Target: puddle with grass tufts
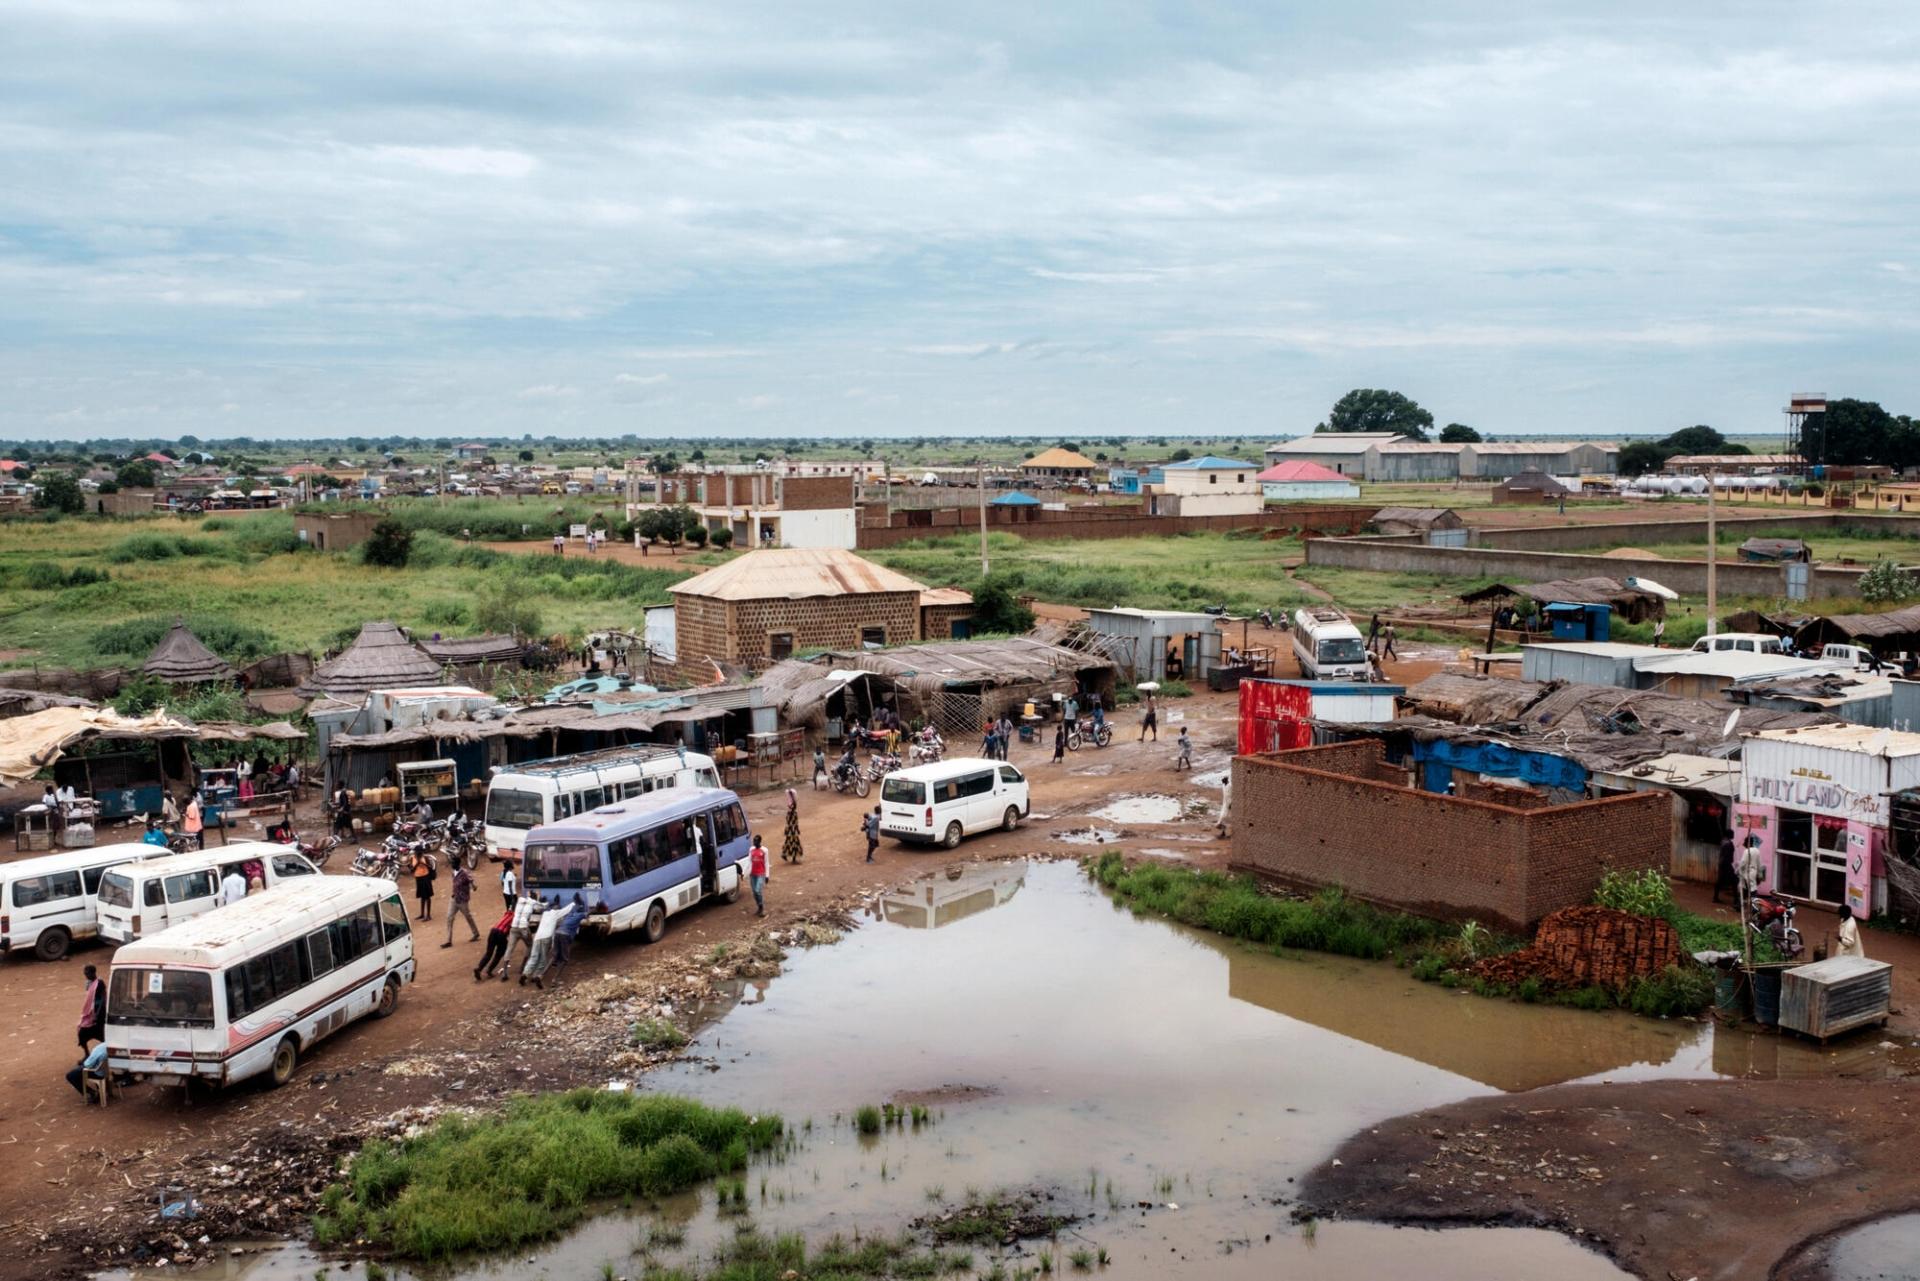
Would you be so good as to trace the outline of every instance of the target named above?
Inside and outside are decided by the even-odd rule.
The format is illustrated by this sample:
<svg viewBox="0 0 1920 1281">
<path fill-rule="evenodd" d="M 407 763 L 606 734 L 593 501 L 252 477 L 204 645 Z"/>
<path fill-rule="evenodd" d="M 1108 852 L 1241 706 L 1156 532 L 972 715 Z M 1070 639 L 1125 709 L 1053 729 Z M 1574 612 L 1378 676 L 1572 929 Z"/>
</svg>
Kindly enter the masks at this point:
<svg viewBox="0 0 1920 1281">
<path fill-rule="evenodd" d="M 712 1189 L 601 1216 L 552 1244 L 420 1275 L 446 1280 L 646 1275 L 650 1263 L 704 1273 L 745 1221 L 769 1236 L 798 1232 L 815 1249 L 832 1238 L 895 1238 L 915 1220 L 939 1219 L 998 1194 L 1037 1193 L 1039 1213 L 1072 1217 L 1056 1236 L 1003 1247 L 999 1234 L 942 1249 L 971 1251 L 975 1276 L 1041 1266 L 1071 1274 L 1075 1251 L 1107 1252 L 1107 1281 L 1168 1277 L 1247 1278 L 1599 1279 L 1624 1276 L 1609 1261 L 1554 1233 L 1512 1229 L 1421 1230 L 1342 1222 L 1293 1224 L 1288 1208 L 1297 1181 L 1354 1131 L 1402 1113 L 1468 1097 L 1583 1079 L 1875 1073 L 1885 1067 L 1874 1047 L 1826 1049 L 1694 1024 L 1490 1001 L 1417 981 L 1392 965 L 1311 954 L 1279 956 L 1118 909 L 1069 862 L 971 864 L 887 895 L 870 923 L 835 946 L 808 950 L 695 1039 L 692 1060 L 644 1077 L 639 1087 L 783 1115 L 799 1139 L 793 1149 L 747 1170 L 745 1208 L 719 1212 Z M 316 1275 L 311 1252 L 290 1247 L 204 1275 L 280 1281 Z M 907 1118 L 861 1134 L 856 1109 L 892 1104 Z"/>
<path fill-rule="evenodd" d="M 1105 844 L 1118 840 L 1124 833 L 1114 829 L 1089 827 L 1051 834 L 1050 841 L 1057 843 L 1076 846 Z"/>
</svg>

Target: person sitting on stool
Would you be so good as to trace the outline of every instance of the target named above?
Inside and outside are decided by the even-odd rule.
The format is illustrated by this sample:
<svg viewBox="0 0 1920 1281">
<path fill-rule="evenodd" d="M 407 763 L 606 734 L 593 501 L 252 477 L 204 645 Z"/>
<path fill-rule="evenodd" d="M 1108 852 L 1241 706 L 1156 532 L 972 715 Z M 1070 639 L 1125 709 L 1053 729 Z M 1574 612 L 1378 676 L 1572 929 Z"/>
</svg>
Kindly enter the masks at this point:
<svg viewBox="0 0 1920 1281">
<path fill-rule="evenodd" d="M 107 1062 L 108 1054 L 106 1042 L 102 1041 L 94 1046 L 75 1066 L 66 1073 L 66 1080 L 84 1099 L 86 1094 L 85 1080 L 89 1077 L 102 1080 L 106 1079 L 108 1072 Z"/>
</svg>

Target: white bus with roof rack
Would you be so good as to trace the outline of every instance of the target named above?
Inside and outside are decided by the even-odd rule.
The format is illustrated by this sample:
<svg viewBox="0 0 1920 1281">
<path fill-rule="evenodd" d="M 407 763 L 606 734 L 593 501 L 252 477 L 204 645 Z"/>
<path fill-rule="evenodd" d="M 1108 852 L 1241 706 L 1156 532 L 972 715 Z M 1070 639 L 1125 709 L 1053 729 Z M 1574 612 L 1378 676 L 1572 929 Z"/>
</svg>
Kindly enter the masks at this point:
<svg viewBox="0 0 1920 1281">
<path fill-rule="evenodd" d="M 646 744 L 518 763 L 493 769 L 489 782 L 485 812 L 485 841 L 490 858 L 520 860 L 528 831 L 536 827 L 562 820 L 662 788 L 681 786 L 720 787 L 715 761 L 709 756 L 664 745 Z"/>
<path fill-rule="evenodd" d="M 122 947 L 114 957 L 108 984 L 106 1040 L 110 1069 L 147 1076 L 230 1085 L 264 1073 L 275 1087 L 289 1080 L 300 1057 L 320 1040 L 368 1014 L 382 1018 L 397 1009 L 401 986 L 415 977 L 415 958 L 407 911 L 394 884 L 381 878 L 313 876 L 293 881 Z"/>
<path fill-rule="evenodd" d="M 1296 610 L 1293 643 L 1302 678 L 1361 682 L 1369 678 L 1370 670 L 1365 639 L 1345 613 L 1331 606 L 1311 605 Z"/>
</svg>

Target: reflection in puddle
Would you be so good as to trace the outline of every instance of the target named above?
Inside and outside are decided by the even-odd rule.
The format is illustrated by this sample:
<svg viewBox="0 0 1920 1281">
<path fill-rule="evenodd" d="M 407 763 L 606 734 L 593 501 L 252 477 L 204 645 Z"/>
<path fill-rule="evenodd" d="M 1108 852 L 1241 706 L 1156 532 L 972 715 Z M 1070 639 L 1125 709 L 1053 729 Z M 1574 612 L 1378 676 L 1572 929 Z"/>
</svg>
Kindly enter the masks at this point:
<svg viewBox="0 0 1920 1281">
<path fill-rule="evenodd" d="M 1170 823 L 1178 821 L 1186 812 L 1186 803 L 1175 797 L 1163 795 L 1124 796 L 1092 812 L 1091 817 L 1119 823 Z"/>
<path fill-rule="evenodd" d="M 883 896 L 879 902 L 879 915 L 889 923 L 917 928 L 938 928 L 1006 903 L 1024 885 L 1027 868 L 1026 861 L 966 865 L 942 876 L 928 878 Z"/>
<path fill-rule="evenodd" d="M 1821 1275 L 1828 1281 L 1920 1281 L 1920 1213 L 1889 1217 L 1862 1225 L 1817 1246 L 1810 1254 L 1804 1275 Z M 1803 1274 L 1797 1268 L 1788 1275 Z"/>
<path fill-rule="evenodd" d="M 1489 1001 L 1420 982 L 1390 965 L 1309 954 L 1278 956 L 1119 910 L 1069 863 L 974 864 L 918 884 L 881 905 L 886 920 L 922 928 L 857 930 L 839 945 L 800 953 L 756 1004 L 738 1006 L 697 1038 L 691 1060 L 645 1077 L 642 1087 L 758 1110 L 776 1107 L 800 1133 L 799 1150 L 749 1172 L 751 1223 L 767 1234 L 892 1236 L 911 1221 L 994 1189 L 1048 1188 L 1077 1223 L 1061 1233 L 1056 1273 L 1075 1247 L 1109 1251 L 1104 1281 L 1184 1276 L 1234 1279 L 1367 1277 L 1608 1279 L 1624 1274 L 1557 1234 L 1485 1229 L 1440 1232 L 1329 1222 L 1310 1234 L 1288 1220 L 1294 1183 L 1354 1131 L 1393 1116 L 1480 1094 L 1578 1079 L 1884 1071 L 1884 1064 L 1686 1021 L 1658 1021 Z M 645 1274 L 640 1252 L 654 1225 L 669 1221 L 685 1241 L 657 1262 L 708 1258 L 735 1233 L 704 1190 L 631 1213 L 604 1214 L 553 1245 L 433 1276 L 464 1279 Z M 929 1100 L 931 1123 L 858 1136 L 850 1123 L 859 1105 Z M 249 1264 L 248 1281 L 313 1277 L 313 1256 L 293 1248 Z M 1038 1266 L 1031 1241 L 1007 1268 Z M 982 1272 L 996 1256 L 977 1250 Z"/>
</svg>

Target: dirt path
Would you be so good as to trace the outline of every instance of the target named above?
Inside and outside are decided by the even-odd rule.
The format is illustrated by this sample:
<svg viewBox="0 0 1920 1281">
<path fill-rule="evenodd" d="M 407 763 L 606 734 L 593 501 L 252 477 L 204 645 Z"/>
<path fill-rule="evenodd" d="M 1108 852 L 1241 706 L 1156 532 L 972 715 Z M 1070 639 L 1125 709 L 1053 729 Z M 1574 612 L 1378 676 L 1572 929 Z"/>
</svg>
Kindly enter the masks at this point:
<svg viewBox="0 0 1920 1281">
<path fill-rule="evenodd" d="M 480 949 L 461 922 L 450 950 L 442 920 L 414 926 L 420 975 L 391 1020 L 359 1023 L 316 1047 L 283 1091 L 246 1085 L 188 1106 L 176 1090 L 139 1085 L 105 1111 L 83 1107 L 62 1078 L 77 1057 L 73 1028 L 86 965 L 110 960 L 107 948 L 83 947 L 59 964 L 13 956 L 0 963 L 9 1016 L 0 1047 L 0 1147 L 13 1155 L 0 1164 L 0 1278 L 40 1277 L 82 1264 L 73 1244 L 97 1227 L 111 1231 L 151 1218 L 151 1189 L 172 1181 L 203 1189 L 226 1154 L 346 1142 L 357 1128 L 406 1106 L 481 1102 L 511 1092 L 605 1080 L 626 1017 L 583 1022 L 562 1013 L 574 984 L 593 984 L 606 975 L 679 978 L 715 945 L 793 926 L 829 906 L 847 904 L 946 865 L 955 855 L 883 841 L 875 864 L 867 865 L 856 825 L 865 802 L 809 789 L 798 789 L 807 857 L 798 867 L 775 863 L 765 921 L 752 916 L 752 901 L 702 907 L 675 918 L 658 947 L 623 939 L 581 943 L 574 971 L 546 993 L 471 977 Z M 1137 717 L 1122 713 L 1113 747 L 1074 753 L 1054 767 L 1050 747 L 1015 744 L 1009 759 L 1031 777 L 1033 817 L 1019 831 L 972 837 L 959 853 L 964 858 L 1087 853 L 1087 847 L 1053 838 L 1091 825 L 1085 814 L 1119 795 L 1150 791 L 1203 800 L 1190 817 L 1171 824 L 1108 825 L 1118 848 L 1172 847 L 1198 866 L 1225 866 L 1227 845 L 1211 834 L 1219 790 L 1172 772 L 1174 728 L 1160 743 L 1137 741 Z M 1234 695 L 1201 695 L 1162 703 L 1163 728 L 1188 723 L 1198 743 L 1196 775 L 1216 774 L 1228 763 L 1236 721 Z M 749 820 L 778 849 L 784 798 L 776 791 L 747 797 Z M 298 1230 L 305 1211 L 280 1213 L 271 1195 L 239 1221 L 255 1230 Z M 484 930 L 501 911 L 498 885 L 483 871 L 474 910 Z M 332 861 L 342 871 L 352 854 L 343 849 Z"/>
<path fill-rule="evenodd" d="M 1306 1179 L 1301 1209 L 1317 1215 L 1428 1225 L 1472 1223 L 1549 1227 L 1583 1236 L 1640 1277 L 1734 1280 L 1808 1275 L 1779 1265 L 1809 1241 L 1842 1226 L 1920 1206 L 1920 1167 L 1911 1156 L 1920 1135 L 1920 1085 L 1909 1083 L 1781 1080 L 1577 1085 L 1476 1099 L 1395 1119 L 1356 1136 Z"/>
<path fill-rule="evenodd" d="M 612 539 L 590 554 L 579 540 L 569 540 L 562 555 L 576 559 L 608 559 L 625 564 L 695 573 L 709 567 L 692 561 L 692 557 L 706 552 L 705 548 L 650 546 L 644 550 Z M 491 550 L 502 553 L 554 557 L 551 541 L 523 540 L 486 542 L 479 544 Z"/>
</svg>

